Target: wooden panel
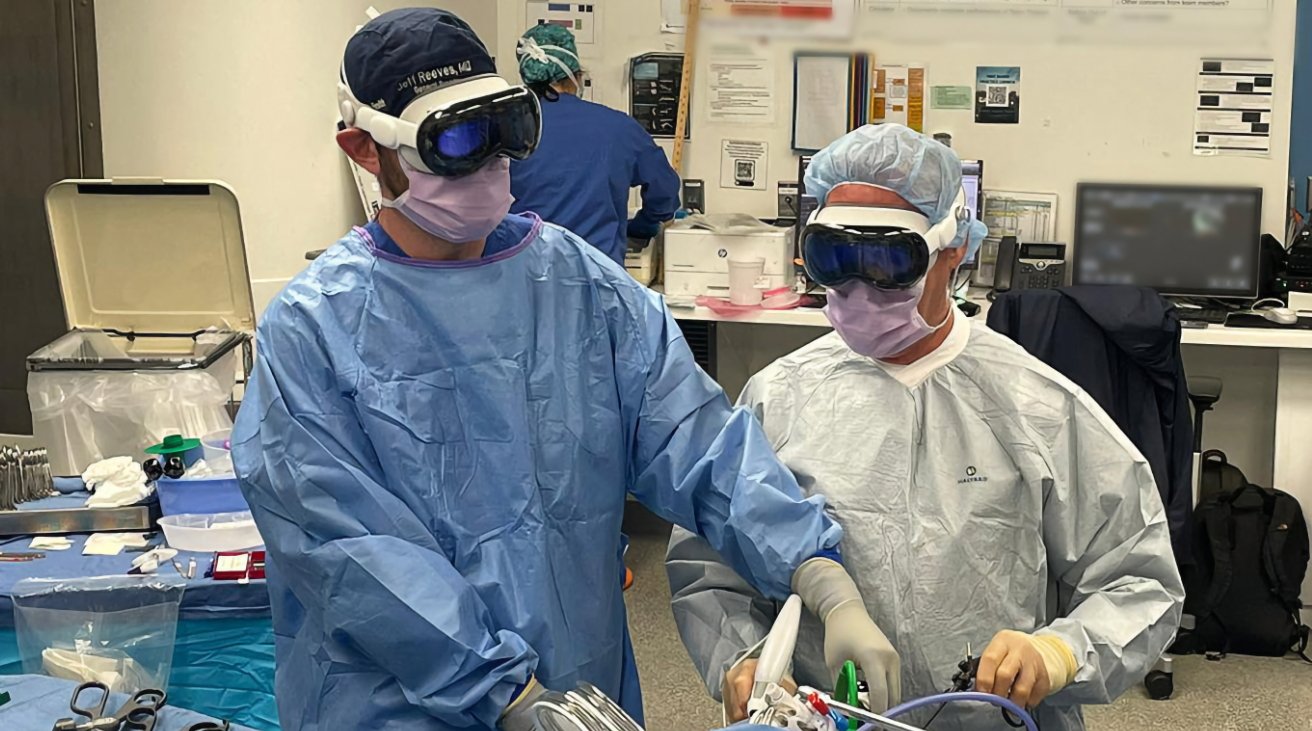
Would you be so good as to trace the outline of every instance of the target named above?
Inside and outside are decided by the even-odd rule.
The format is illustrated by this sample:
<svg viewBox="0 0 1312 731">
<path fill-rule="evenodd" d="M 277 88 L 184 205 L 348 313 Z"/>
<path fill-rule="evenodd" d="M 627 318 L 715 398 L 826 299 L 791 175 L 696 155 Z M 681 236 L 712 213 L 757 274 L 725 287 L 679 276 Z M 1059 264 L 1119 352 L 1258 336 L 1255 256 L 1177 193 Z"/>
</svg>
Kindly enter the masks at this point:
<svg viewBox="0 0 1312 731">
<path fill-rule="evenodd" d="M 5 21 L 0 24 L 0 97 L 9 101 L 0 108 L 0 200 L 0 218 L 6 225 L 0 240 L 0 433 L 30 434 L 30 416 L 26 394 L 25 357 L 64 331 L 65 324 L 44 214 L 43 195 L 50 184 L 65 177 L 101 175 L 93 18 L 94 8 L 89 0 L 36 0 L 5 5 Z M 82 128 L 78 115 L 84 114 L 89 126 Z"/>
</svg>

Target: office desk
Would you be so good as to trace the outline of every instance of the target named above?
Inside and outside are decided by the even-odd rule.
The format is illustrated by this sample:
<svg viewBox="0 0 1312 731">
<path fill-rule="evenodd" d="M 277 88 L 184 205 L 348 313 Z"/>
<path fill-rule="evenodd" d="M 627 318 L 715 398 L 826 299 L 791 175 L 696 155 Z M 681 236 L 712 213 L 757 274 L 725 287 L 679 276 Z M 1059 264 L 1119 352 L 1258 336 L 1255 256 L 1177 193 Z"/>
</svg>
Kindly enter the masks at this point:
<svg viewBox="0 0 1312 731">
<path fill-rule="evenodd" d="M 1262 419 L 1274 414 L 1274 438 L 1270 457 L 1272 484 L 1298 498 L 1312 525 L 1312 331 L 1226 327 L 1213 325 L 1203 329 L 1185 328 L 1182 335 L 1182 345 L 1191 352 L 1197 347 L 1208 349 L 1246 349 L 1254 354 L 1254 362 L 1275 355 L 1274 405 L 1256 408 Z M 806 331 L 809 338 L 831 328 L 821 309 L 808 308 L 786 311 L 762 311 L 734 317 L 722 317 L 704 306 L 691 309 L 671 309 L 676 320 L 687 323 L 731 324 L 736 328 L 743 327 Z M 753 372 L 805 342 L 794 332 L 778 339 L 789 341 L 783 348 L 774 343 L 761 344 L 766 338 L 737 338 L 762 351 L 749 356 L 739 355 L 739 372 L 723 374 L 713 365 L 711 372 L 735 396 L 734 392 Z M 1312 577 L 1311 573 L 1304 585 L 1302 595 L 1305 603 L 1312 603 Z M 981 321 L 987 317 L 988 301 L 971 298 L 984 309 L 975 319 Z M 1249 478 L 1260 482 L 1267 472 L 1249 469 Z M 1209 435 L 1215 430 L 1214 417 L 1204 429 Z M 1209 373 L 1207 367 L 1200 367 L 1199 374 Z M 1232 391 L 1235 383 L 1227 383 L 1227 391 Z M 1186 366 L 1194 362 L 1187 353 Z M 1225 407 L 1227 397 L 1223 395 L 1221 404 Z M 1230 403 L 1232 407 L 1252 405 Z"/>
</svg>

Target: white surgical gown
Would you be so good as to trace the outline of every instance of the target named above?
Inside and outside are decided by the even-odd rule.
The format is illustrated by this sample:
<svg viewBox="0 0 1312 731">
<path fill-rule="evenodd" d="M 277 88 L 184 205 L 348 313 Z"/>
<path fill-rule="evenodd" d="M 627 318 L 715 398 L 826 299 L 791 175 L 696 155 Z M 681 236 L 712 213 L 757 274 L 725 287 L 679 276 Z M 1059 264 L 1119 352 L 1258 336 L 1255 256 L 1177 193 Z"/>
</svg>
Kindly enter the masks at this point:
<svg viewBox="0 0 1312 731">
<path fill-rule="evenodd" d="M 1147 463 L 1103 411 L 1078 387 L 997 333 L 959 317 L 947 343 L 928 358 L 907 368 L 889 368 L 853 352 L 833 333 L 774 363 L 751 380 L 740 400 L 759 416 L 772 443 L 808 494 L 823 494 L 845 532 L 843 558 L 863 594 L 867 608 L 901 654 L 903 697 L 908 700 L 946 690 L 969 644 L 978 656 L 998 631 L 1008 629 L 1057 635 L 1071 645 L 1080 666 L 1074 683 L 1039 706 L 1037 718 L 1043 731 L 1083 729 L 1080 703 L 1107 703 L 1138 682 L 1166 648 L 1178 626 L 1183 596 L 1162 506 Z M 723 673 L 735 657 L 767 634 L 777 605 L 754 592 L 700 539 L 676 528 L 667 563 L 681 635 L 712 693 L 718 694 Z M 824 672 L 821 627 L 807 613 L 793 668 L 799 682 L 824 687 L 834 685 Z M 1006 728 L 997 709 L 955 706 L 946 708 L 933 724 L 934 731 Z"/>
</svg>

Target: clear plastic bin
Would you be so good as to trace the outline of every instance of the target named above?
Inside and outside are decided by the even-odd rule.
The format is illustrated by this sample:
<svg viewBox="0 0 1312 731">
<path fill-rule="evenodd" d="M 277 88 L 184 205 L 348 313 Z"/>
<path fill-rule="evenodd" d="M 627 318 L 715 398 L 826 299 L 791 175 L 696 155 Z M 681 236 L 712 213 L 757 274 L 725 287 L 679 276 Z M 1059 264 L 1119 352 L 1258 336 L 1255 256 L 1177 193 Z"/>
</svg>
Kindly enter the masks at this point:
<svg viewBox="0 0 1312 731">
<path fill-rule="evenodd" d="M 236 381 L 239 355 L 249 363 L 249 335 L 215 330 L 190 336 L 126 336 L 108 330 L 73 330 L 27 358 L 28 390 L 35 438 L 48 449 L 52 470 L 57 475 L 78 475 L 90 464 L 110 457 L 141 454 L 145 447 L 161 442 L 169 434 L 197 436 L 232 427 L 228 408 Z"/>
<path fill-rule="evenodd" d="M 75 579 L 24 579 L 15 584 L 13 594 L 16 634 L 24 671 L 80 682 L 96 681 L 105 683 L 112 691 L 130 693 L 146 688 L 167 689 L 171 669 L 178 612 L 186 582 L 179 577 L 104 576 Z"/>
<path fill-rule="evenodd" d="M 208 462 L 231 456 L 231 429 L 224 429 L 204 435 L 201 439 L 204 450 L 204 458 Z"/>
<path fill-rule="evenodd" d="M 209 552 L 236 551 L 257 548 L 263 545 L 263 540 L 250 512 L 237 512 L 233 513 L 165 515 L 158 521 L 169 546 L 182 551 Z"/>
</svg>

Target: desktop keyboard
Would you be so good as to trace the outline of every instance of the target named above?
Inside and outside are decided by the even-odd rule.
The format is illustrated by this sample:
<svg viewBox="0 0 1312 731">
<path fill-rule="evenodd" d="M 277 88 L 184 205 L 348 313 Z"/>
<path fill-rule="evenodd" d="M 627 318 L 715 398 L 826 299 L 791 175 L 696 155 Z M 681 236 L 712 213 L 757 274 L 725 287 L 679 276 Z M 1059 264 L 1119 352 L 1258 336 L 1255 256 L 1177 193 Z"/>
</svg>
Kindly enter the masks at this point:
<svg viewBox="0 0 1312 731">
<path fill-rule="evenodd" d="M 1188 308 L 1179 307 L 1177 311 L 1181 320 L 1186 321 L 1203 322 L 1211 324 L 1224 324 L 1232 310 L 1224 307 Z"/>
</svg>

